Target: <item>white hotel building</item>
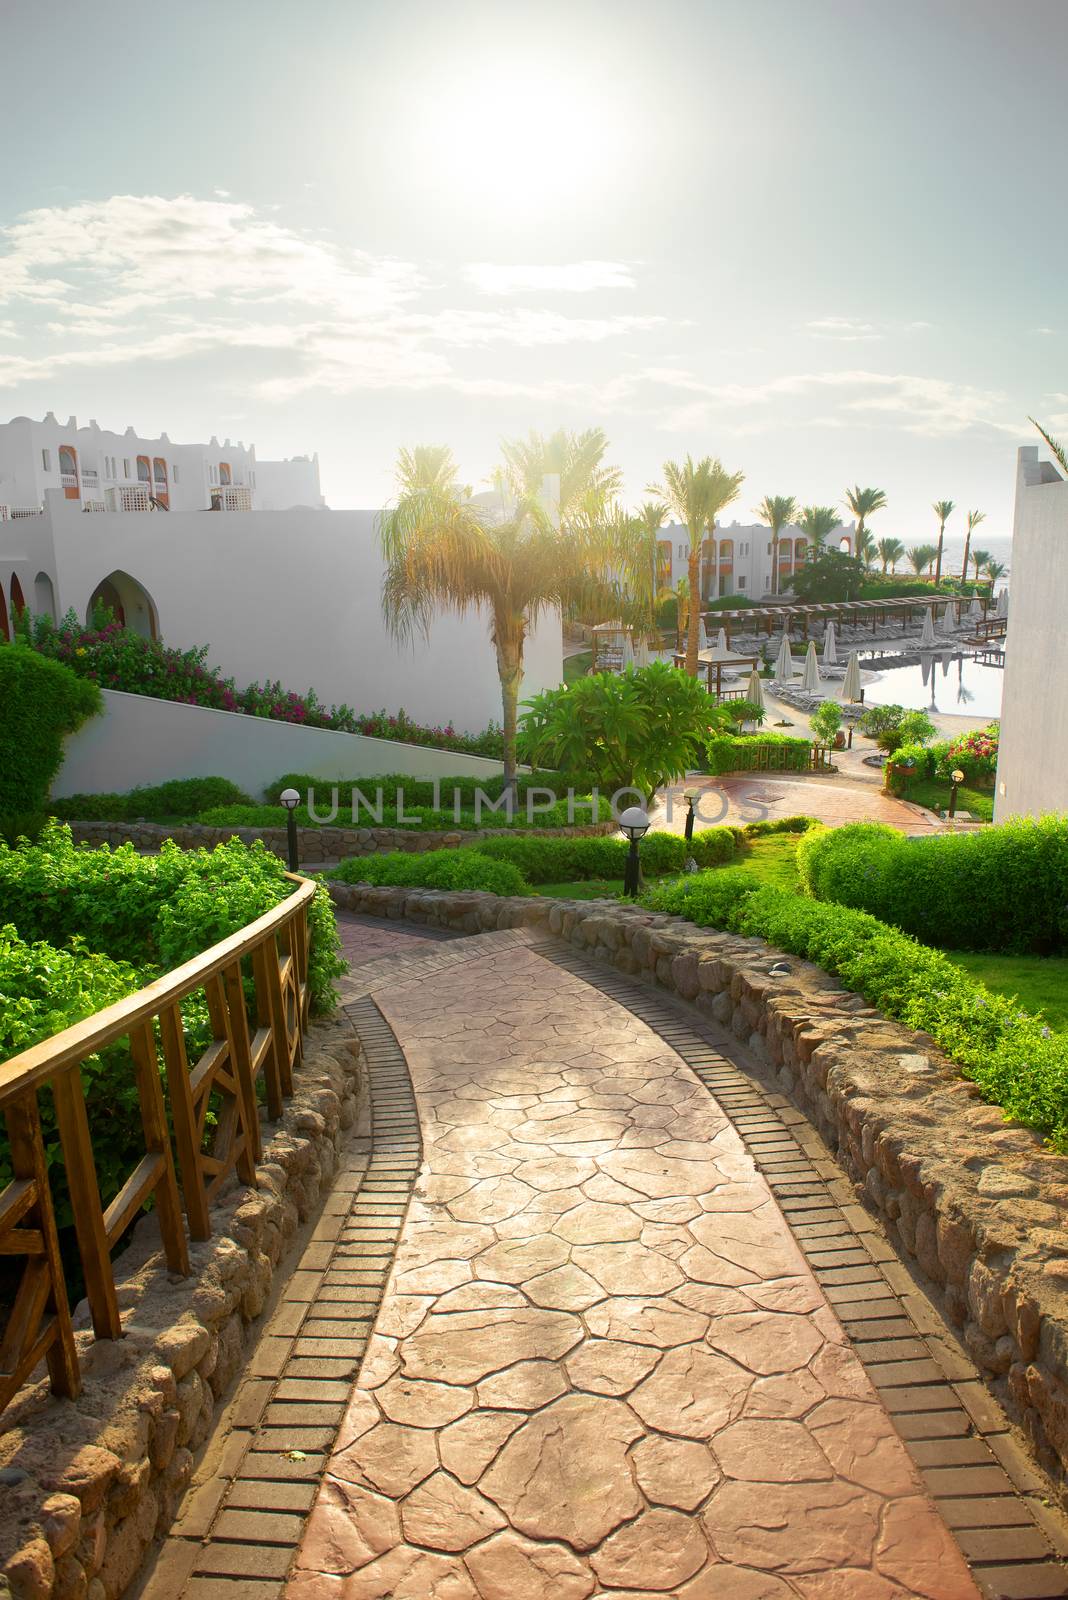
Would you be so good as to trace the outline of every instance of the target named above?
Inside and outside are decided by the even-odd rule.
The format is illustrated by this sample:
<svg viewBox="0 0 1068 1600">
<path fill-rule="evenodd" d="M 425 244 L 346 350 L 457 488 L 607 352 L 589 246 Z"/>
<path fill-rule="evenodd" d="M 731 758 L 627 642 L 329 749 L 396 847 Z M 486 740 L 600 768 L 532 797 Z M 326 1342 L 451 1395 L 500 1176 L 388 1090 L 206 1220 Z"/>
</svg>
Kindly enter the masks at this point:
<svg viewBox="0 0 1068 1600">
<path fill-rule="evenodd" d="M 772 594 L 772 533 L 764 523 L 740 524 L 736 521 L 724 526 L 717 524 L 714 535 L 703 540 L 701 567 L 701 595 L 704 602 L 736 594 L 757 601 Z M 662 587 L 673 587 L 688 574 L 689 537 L 684 526 L 674 524 L 663 527 L 660 540 Z M 780 533 L 778 593 L 788 592 L 792 575 L 808 557 L 808 541 L 800 528 L 789 524 Z M 839 524 L 825 544 L 853 553 L 854 524 Z"/>
</svg>

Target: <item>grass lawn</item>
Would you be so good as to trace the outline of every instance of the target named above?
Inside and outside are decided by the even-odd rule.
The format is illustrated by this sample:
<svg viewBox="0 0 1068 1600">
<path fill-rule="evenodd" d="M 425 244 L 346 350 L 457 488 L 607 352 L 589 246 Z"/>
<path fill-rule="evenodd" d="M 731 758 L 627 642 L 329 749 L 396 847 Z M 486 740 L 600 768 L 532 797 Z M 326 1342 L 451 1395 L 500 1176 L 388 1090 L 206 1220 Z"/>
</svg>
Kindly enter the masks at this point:
<svg viewBox="0 0 1068 1600">
<path fill-rule="evenodd" d="M 563 680 L 565 684 L 569 684 L 586 674 L 592 662 L 592 651 L 585 651 L 565 658 L 563 665 Z"/>
<path fill-rule="evenodd" d="M 799 836 L 792 834 L 771 834 L 753 839 L 737 851 L 733 859 L 723 865 L 743 868 L 761 881 L 783 889 L 795 889 L 798 883 L 795 854 Z M 571 883 L 563 882 L 534 886 L 534 892 L 541 896 L 553 898 L 589 899 L 620 895 L 623 889 L 623 878 L 607 880 L 589 879 Z M 660 880 L 647 878 L 646 882 L 650 885 Z"/>
<path fill-rule="evenodd" d="M 1059 1032 L 1068 1031 L 1068 957 L 1047 957 L 971 952 L 945 951 L 946 956 L 972 977 L 994 992 L 1018 999 L 1021 1009 L 1031 1013 L 1042 1012 L 1049 1025 Z"/>
<path fill-rule="evenodd" d="M 532 892 L 541 897 L 584 900 L 618 896 L 623 892 L 623 878 L 608 880 L 599 880 L 591 879 L 572 882 L 541 884 L 532 886 Z M 647 880 L 653 882 L 658 880 Z"/>
<path fill-rule="evenodd" d="M 903 795 L 907 800 L 933 810 L 948 808 L 951 786 L 949 781 L 936 778 L 916 778 L 909 783 Z M 971 788 L 961 784 L 958 790 L 958 809 L 969 812 L 975 819 L 988 822 L 992 821 L 993 809 L 993 792 Z"/>
</svg>

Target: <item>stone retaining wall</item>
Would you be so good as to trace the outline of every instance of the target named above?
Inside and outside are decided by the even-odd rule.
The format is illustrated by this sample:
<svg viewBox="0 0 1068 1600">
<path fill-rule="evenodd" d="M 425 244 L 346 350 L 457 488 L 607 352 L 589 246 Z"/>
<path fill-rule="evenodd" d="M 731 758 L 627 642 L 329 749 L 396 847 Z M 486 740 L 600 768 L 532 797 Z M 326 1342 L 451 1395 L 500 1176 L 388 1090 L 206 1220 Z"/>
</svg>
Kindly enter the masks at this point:
<svg viewBox="0 0 1068 1600">
<path fill-rule="evenodd" d="M 330 884 L 336 903 L 362 913 L 428 923 L 467 932 L 518 926 L 542 927 L 607 965 L 678 994 L 734 1033 L 774 1072 L 781 1087 L 809 1117 L 851 1177 L 861 1198 L 882 1217 L 888 1236 L 956 1327 L 978 1368 L 1028 1434 L 1041 1463 L 1063 1480 L 1068 1470 L 1068 1230 L 1064 1225 L 1068 1188 L 1068 1161 L 982 1099 L 929 1037 L 894 1024 L 813 964 L 779 953 L 761 940 L 699 928 L 681 919 L 611 902 L 584 902 Z"/>
<path fill-rule="evenodd" d="M 408 828 L 348 827 L 298 827 L 299 861 L 312 870 L 320 863 L 399 850 L 420 853 L 474 843 L 481 839 L 522 830 L 501 829 L 416 831 Z M 70 825 L 75 843 L 117 846 L 131 841 L 141 852 L 158 852 L 164 840 L 171 839 L 185 849 L 212 848 L 234 837 L 248 845 L 260 839 L 274 855 L 287 860 L 287 836 L 286 827 L 217 827 L 200 824 L 171 825 L 93 821 L 72 821 Z M 591 837 L 616 832 L 616 824 L 610 821 L 540 831 L 538 837 Z"/>
<path fill-rule="evenodd" d="M 190 1244 L 191 1277 L 168 1277 L 153 1215 L 140 1220 L 114 1272 L 125 1332 L 122 1341 L 93 1341 L 84 1303 L 74 1315 L 83 1386 L 76 1402 L 54 1398 L 43 1381 L 25 1388 L 0 1418 L 0 1593 L 21 1600 L 117 1600 L 132 1582 L 152 1541 L 168 1530 L 217 1407 L 245 1361 L 250 1327 L 264 1308 L 275 1273 L 299 1224 L 318 1214 L 320 1197 L 336 1171 L 345 1132 L 363 1114 L 359 1043 L 347 1021 L 313 1024 L 307 1039 L 304 1065 L 295 1074 L 295 1092 L 278 1124 L 264 1123 L 264 1151 L 256 1191 L 235 1183 L 212 1208 L 213 1238 Z"/>
</svg>

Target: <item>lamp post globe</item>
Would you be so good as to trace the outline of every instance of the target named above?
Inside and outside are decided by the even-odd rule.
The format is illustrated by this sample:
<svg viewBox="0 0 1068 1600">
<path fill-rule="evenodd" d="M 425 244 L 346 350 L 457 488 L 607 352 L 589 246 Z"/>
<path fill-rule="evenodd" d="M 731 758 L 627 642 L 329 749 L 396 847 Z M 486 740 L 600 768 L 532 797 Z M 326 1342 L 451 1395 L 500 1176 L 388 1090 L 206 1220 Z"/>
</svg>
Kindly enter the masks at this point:
<svg viewBox="0 0 1068 1600">
<path fill-rule="evenodd" d="M 300 793 L 294 788 L 286 788 L 279 796 L 280 802 L 286 810 L 288 870 L 296 873 L 299 869 L 298 839 L 295 816 L 295 810 L 300 802 Z"/>
<path fill-rule="evenodd" d="M 641 807 L 633 806 L 624 810 L 619 817 L 620 827 L 629 839 L 630 843 L 625 870 L 624 893 L 633 897 L 640 892 L 640 861 L 638 849 L 638 843 L 650 827 L 650 817 Z"/>
<path fill-rule="evenodd" d="M 951 774 L 951 790 L 948 809 L 948 817 L 952 819 L 955 815 L 958 793 L 958 786 L 964 781 L 965 773 L 960 769 L 954 769 Z"/>
</svg>

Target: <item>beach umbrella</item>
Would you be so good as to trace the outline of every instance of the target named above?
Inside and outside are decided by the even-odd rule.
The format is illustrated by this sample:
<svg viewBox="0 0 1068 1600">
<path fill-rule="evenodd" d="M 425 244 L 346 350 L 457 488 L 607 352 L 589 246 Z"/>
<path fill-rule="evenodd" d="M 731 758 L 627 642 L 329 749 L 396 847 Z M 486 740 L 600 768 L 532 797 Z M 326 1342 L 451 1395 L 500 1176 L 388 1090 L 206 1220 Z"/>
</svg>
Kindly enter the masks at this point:
<svg viewBox="0 0 1068 1600">
<path fill-rule="evenodd" d="M 1009 592 L 1007 588 L 1003 588 L 998 594 L 996 612 L 997 616 L 1007 616 L 1009 608 Z"/>
<path fill-rule="evenodd" d="M 728 651 L 729 647 L 725 628 L 721 626 L 718 631 L 716 649 L 724 652 Z"/>
<path fill-rule="evenodd" d="M 952 658 L 949 653 L 943 653 L 941 658 L 943 679 L 948 677 L 949 666 Z"/>
<path fill-rule="evenodd" d="M 810 641 L 807 650 L 801 685 L 802 691 L 806 693 L 817 694 L 823 689 L 814 641 Z"/>
<path fill-rule="evenodd" d="M 855 702 L 859 700 L 862 692 L 861 677 L 858 652 L 852 651 L 849 656 L 843 683 L 842 697 L 844 701 Z"/>
<path fill-rule="evenodd" d="M 824 639 L 823 662 L 825 666 L 836 666 L 838 662 L 836 643 L 836 633 L 834 620 L 832 618 L 826 625 Z"/>
<path fill-rule="evenodd" d="M 952 608 L 951 604 L 947 604 L 938 625 L 944 634 L 951 634 L 954 630 L 954 625 L 952 615 Z"/>
<path fill-rule="evenodd" d="M 754 666 L 748 681 L 746 692 L 746 699 L 754 705 L 763 708 L 764 700 L 762 681 L 756 666 Z"/>
<path fill-rule="evenodd" d="M 977 596 L 973 596 L 969 609 L 969 617 L 981 618 L 983 614 L 981 605 Z"/>
<path fill-rule="evenodd" d="M 784 632 L 775 665 L 775 676 L 778 681 L 787 682 L 794 676 L 794 669 L 788 633 Z"/>
<path fill-rule="evenodd" d="M 936 642 L 933 614 L 933 608 L 928 607 L 925 612 L 920 638 L 920 649 L 933 647 Z"/>
<path fill-rule="evenodd" d="M 650 656 L 647 639 L 643 633 L 640 637 L 634 652 L 634 666 L 640 669 L 650 666 Z"/>
<path fill-rule="evenodd" d="M 959 628 L 961 619 L 961 608 L 959 600 L 954 600 L 947 609 L 947 616 L 950 616 L 952 627 L 955 629 Z"/>
<path fill-rule="evenodd" d="M 708 647 L 708 640 L 707 633 L 703 616 L 699 619 L 698 642 L 698 647 L 699 651 L 705 651 Z"/>
<path fill-rule="evenodd" d="M 621 663 L 621 670 L 625 672 L 635 666 L 635 655 L 631 635 L 629 631 L 624 634 Z"/>
<path fill-rule="evenodd" d="M 921 666 L 922 676 L 922 681 L 925 686 L 931 681 L 933 665 L 933 657 L 926 655 L 922 658 Z"/>
</svg>

